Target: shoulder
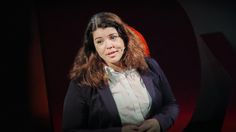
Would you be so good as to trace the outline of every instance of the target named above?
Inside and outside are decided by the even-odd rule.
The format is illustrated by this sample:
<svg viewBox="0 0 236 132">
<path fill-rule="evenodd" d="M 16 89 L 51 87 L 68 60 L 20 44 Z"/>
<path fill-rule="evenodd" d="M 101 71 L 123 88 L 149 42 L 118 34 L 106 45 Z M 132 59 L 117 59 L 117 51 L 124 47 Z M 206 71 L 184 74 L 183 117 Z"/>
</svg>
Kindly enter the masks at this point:
<svg viewBox="0 0 236 132">
<path fill-rule="evenodd" d="M 145 57 L 145 59 L 148 63 L 149 62 L 155 61 L 155 59 L 151 57 Z"/>
<path fill-rule="evenodd" d="M 158 63 L 154 58 L 150 57 L 145 57 L 146 63 L 148 64 L 149 68 L 155 68 L 153 67 L 159 68 L 160 68 L 160 67 Z"/>
<path fill-rule="evenodd" d="M 163 71 L 159 64 L 154 58 L 150 57 L 146 57 L 145 60 L 146 58 L 146 63 L 147 63 L 150 70 L 151 71 L 157 74 L 158 75 L 159 74 L 163 74 Z"/>
<path fill-rule="evenodd" d="M 74 80 L 71 80 L 69 84 L 68 90 L 67 93 L 69 93 L 75 96 L 88 97 L 91 92 L 92 88 L 80 86 L 78 85 L 78 81 Z"/>
</svg>

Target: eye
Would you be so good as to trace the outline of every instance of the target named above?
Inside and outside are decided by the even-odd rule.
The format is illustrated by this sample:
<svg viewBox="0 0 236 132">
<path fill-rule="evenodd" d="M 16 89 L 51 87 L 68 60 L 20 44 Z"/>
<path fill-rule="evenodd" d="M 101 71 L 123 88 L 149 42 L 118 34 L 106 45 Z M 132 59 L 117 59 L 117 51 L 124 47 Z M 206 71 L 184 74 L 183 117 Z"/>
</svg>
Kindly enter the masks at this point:
<svg viewBox="0 0 236 132">
<path fill-rule="evenodd" d="M 110 40 L 114 40 L 113 41 L 117 39 L 119 36 L 117 35 L 111 35 L 110 38 Z"/>
<path fill-rule="evenodd" d="M 103 40 L 99 40 L 95 41 L 95 44 L 101 45 L 103 42 Z"/>
</svg>

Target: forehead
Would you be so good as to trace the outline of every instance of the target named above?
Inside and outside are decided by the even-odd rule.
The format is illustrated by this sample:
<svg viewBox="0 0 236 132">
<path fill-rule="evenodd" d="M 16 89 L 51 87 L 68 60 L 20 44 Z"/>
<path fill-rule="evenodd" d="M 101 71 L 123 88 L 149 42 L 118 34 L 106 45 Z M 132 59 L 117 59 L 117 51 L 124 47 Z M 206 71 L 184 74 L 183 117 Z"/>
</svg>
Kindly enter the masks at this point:
<svg viewBox="0 0 236 132">
<path fill-rule="evenodd" d="M 93 37 L 95 38 L 109 36 L 111 34 L 118 34 L 117 30 L 113 27 L 109 27 L 105 28 L 97 28 L 93 33 Z"/>
</svg>

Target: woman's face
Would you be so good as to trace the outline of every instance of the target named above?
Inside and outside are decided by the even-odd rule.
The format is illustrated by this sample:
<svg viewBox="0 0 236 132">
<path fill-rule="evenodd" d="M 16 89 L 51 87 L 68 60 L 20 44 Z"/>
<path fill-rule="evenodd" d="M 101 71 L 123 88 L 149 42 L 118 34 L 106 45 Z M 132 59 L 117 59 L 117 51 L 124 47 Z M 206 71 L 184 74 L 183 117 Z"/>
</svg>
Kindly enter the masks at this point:
<svg viewBox="0 0 236 132">
<path fill-rule="evenodd" d="M 105 61 L 108 66 L 114 65 L 118 65 L 121 58 L 123 56 L 125 47 L 123 39 L 120 37 L 116 29 L 112 27 L 109 27 L 105 28 L 97 28 L 93 33 L 93 39 L 95 47 L 96 50 L 100 57 Z"/>
</svg>

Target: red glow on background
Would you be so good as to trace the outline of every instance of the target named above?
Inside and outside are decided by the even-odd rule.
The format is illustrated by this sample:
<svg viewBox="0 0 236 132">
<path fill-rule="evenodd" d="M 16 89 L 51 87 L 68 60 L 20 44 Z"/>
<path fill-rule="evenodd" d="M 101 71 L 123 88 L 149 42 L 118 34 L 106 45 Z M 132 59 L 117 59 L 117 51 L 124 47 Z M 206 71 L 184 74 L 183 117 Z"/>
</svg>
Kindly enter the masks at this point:
<svg viewBox="0 0 236 132">
<path fill-rule="evenodd" d="M 144 37 L 140 32 L 133 28 L 134 27 L 129 26 L 129 27 L 138 37 L 141 41 L 143 45 L 144 50 L 144 54 L 147 56 L 150 56 L 150 53 L 148 45 Z"/>
<path fill-rule="evenodd" d="M 39 35 L 37 26 L 38 26 L 34 18 L 33 20 L 34 22 L 32 28 L 33 32 L 32 43 L 30 47 L 29 48 L 29 79 L 28 77 L 29 83 L 29 96 L 31 113 L 33 118 L 42 120 L 47 121 L 49 121 L 49 113 L 48 102 L 46 86 L 45 80 L 45 76 L 44 72 L 42 56 L 40 44 L 40 37 Z"/>
</svg>

